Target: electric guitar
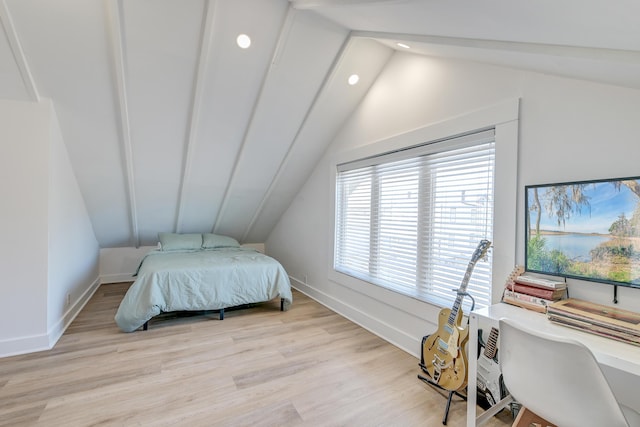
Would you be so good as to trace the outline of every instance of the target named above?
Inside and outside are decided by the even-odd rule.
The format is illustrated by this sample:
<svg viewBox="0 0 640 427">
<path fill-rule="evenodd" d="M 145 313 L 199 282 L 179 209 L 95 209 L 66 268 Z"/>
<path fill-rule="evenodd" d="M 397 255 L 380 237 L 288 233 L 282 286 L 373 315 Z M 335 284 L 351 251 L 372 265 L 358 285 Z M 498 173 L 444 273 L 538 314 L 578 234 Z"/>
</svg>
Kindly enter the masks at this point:
<svg viewBox="0 0 640 427">
<path fill-rule="evenodd" d="M 491 244 L 489 240 L 481 240 L 471 258 L 460 286 L 457 292 L 457 296 L 452 309 L 442 309 L 439 314 L 438 321 L 438 330 L 423 341 L 422 357 L 424 366 L 421 367 L 431 378 L 431 380 L 443 388 L 450 391 L 456 391 L 465 387 L 467 382 L 467 357 L 464 347 L 469 337 L 468 325 L 461 326 L 463 313 L 460 307 L 471 275 L 477 261 L 485 256 Z"/>
<path fill-rule="evenodd" d="M 478 356 L 477 386 L 479 394 L 484 396 L 490 406 L 493 406 L 499 401 L 506 396 L 507 392 L 503 382 L 497 354 L 498 329 L 492 327 L 487 342 L 483 342 L 481 331 L 479 331 L 478 341 L 480 347 L 484 347 L 484 351 Z"/>
<path fill-rule="evenodd" d="M 483 395 L 490 406 L 493 406 L 508 394 L 506 387 L 503 381 L 498 358 L 498 352 L 497 345 L 499 332 L 497 328 L 492 327 L 486 344 L 482 337 L 482 330 L 479 330 L 478 340 L 479 348 L 484 348 L 484 351 L 478 355 L 477 386 L 479 395 Z M 517 264 L 505 281 L 505 289 L 508 289 L 514 282 L 516 278 L 524 273 L 524 268 Z"/>
</svg>

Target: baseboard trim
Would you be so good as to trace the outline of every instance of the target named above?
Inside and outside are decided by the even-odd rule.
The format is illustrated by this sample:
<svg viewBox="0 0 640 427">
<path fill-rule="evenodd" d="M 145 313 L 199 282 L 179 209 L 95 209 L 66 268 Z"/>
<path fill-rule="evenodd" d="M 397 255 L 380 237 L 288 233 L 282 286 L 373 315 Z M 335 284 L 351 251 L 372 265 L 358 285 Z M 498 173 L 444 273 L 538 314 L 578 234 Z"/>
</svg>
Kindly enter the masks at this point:
<svg viewBox="0 0 640 427">
<path fill-rule="evenodd" d="M 97 277 L 92 283 L 82 294 L 69 308 L 48 333 L 49 341 L 49 348 L 53 348 L 54 346 L 72 322 L 77 316 L 95 293 L 101 284 L 100 277 Z"/>
<path fill-rule="evenodd" d="M 0 341 L 0 358 L 44 351 L 52 349 L 68 327 L 81 311 L 99 287 L 100 283 L 100 279 L 96 278 L 91 284 L 54 325 L 48 330 L 47 334 L 36 335 L 16 338 L 4 341 Z"/>
<path fill-rule="evenodd" d="M 126 282 L 131 282 L 135 280 L 133 276 L 134 273 L 115 273 L 113 274 L 104 274 L 100 276 L 100 283 L 103 284 L 117 283 Z"/>
<path fill-rule="evenodd" d="M 16 338 L 8 340 L 0 341 L 0 358 L 2 358 L 48 350 L 50 349 L 48 335 L 44 334 L 40 335 L 36 335 Z"/>
<path fill-rule="evenodd" d="M 395 346 L 419 359 L 419 355 L 413 349 L 419 348 L 422 337 L 414 337 L 386 323 L 381 321 L 358 309 L 350 305 L 346 304 L 323 292 L 311 287 L 302 281 L 289 275 L 292 287 L 326 307 L 346 318 Z"/>
</svg>

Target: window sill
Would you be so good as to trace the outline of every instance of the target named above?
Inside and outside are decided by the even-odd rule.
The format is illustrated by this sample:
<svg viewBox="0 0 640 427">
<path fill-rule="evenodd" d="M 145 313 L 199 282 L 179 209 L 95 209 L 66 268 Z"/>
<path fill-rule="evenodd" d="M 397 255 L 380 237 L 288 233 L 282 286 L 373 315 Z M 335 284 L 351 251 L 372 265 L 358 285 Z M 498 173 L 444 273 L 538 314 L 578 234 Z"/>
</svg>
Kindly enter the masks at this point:
<svg viewBox="0 0 640 427">
<path fill-rule="evenodd" d="M 330 268 L 328 277 L 330 281 L 347 288 L 367 298 L 373 299 L 380 303 L 384 304 L 423 320 L 433 323 L 441 309 L 446 307 L 433 301 L 428 301 L 423 299 L 416 295 L 411 295 L 381 286 L 352 276 L 335 270 Z"/>
</svg>

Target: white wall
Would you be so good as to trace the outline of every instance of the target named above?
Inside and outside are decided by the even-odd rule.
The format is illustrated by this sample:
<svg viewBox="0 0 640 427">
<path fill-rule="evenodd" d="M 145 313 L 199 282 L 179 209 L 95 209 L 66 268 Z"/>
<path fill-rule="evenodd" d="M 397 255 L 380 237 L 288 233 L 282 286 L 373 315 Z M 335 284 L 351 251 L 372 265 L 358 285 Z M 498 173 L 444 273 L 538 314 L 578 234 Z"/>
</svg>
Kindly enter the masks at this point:
<svg viewBox="0 0 640 427">
<path fill-rule="evenodd" d="M 100 277 L 101 283 L 114 283 L 132 281 L 136 278 L 133 277 L 141 261 L 146 253 L 157 248 L 156 246 L 143 246 L 138 248 L 127 247 L 117 248 L 104 248 L 100 250 Z"/>
<path fill-rule="evenodd" d="M 50 124 L 49 189 L 49 236 L 48 307 L 47 318 L 49 345 L 53 346 L 99 285 L 98 274 L 99 248 L 91 222 L 67 153 L 54 109 L 52 107 Z"/>
<path fill-rule="evenodd" d="M 420 355 L 419 344 L 422 336 L 434 331 L 438 308 L 388 291 L 372 288 L 358 292 L 328 278 L 332 238 L 331 161 L 338 153 L 460 116 L 509 99 L 520 98 L 520 132 L 517 179 L 518 203 L 514 211 L 517 237 L 513 244 L 516 262 L 523 263 L 524 212 L 522 193 L 524 185 L 594 178 L 640 175 L 638 164 L 640 125 L 637 115 L 640 91 L 480 64 L 397 53 L 376 82 L 367 96 L 338 135 L 266 242 L 269 254 L 281 261 L 294 280 L 293 284 L 313 297 L 415 355 Z M 611 302 L 612 286 L 572 281 L 571 296 L 607 304 Z M 620 307 L 640 311 L 640 290 L 620 289 Z M 494 285 L 502 288 L 503 282 Z"/>
<path fill-rule="evenodd" d="M 47 191 L 49 123 L 49 111 L 46 104 L 0 101 L 0 199 L 2 204 L 0 222 L 0 281 L 0 354 L 23 352 L 26 348 L 41 349 L 48 347 L 47 328 L 47 272 L 48 268 L 47 225 Z"/>
<path fill-rule="evenodd" d="M 0 198 L 2 205 L 0 212 L 0 273 L 0 357 L 51 348 L 68 324 L 81 308 L 83 301 L 97 285 L 98 247 L 66 153 L 53 107 L 48 100 L 37 103 L 0 101 Z M 71 296 L 70 304 L 66 304 L 66 294 Z"/>
</svg>

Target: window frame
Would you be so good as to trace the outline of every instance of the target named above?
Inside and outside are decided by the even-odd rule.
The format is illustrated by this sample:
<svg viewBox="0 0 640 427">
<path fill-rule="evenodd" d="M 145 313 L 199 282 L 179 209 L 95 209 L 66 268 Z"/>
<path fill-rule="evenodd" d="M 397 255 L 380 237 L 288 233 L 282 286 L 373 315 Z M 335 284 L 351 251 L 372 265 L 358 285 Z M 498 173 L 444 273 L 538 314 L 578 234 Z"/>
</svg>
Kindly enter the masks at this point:
<svg viewBox="0 0 640 427">
<path fill-rule="evenodd" d="M 413 286 L 385 280 L 377 270 L 388 268 L 380 252 L 387 248 L 381 248 L 378 236 L 383 230 L 381 207 L 374 203 L 383 203 L 379 180 L 393 170 L 405 175 L 413 172 L 421 175 L 426 172 L 431 173 L 440 170 L 442 174 L 446 168 L 472 153 L 472 162 L 492 160 L 490 174 L 490 197 L 492 204 L 486 207 L 484 213 L 493 214 L 493 195 L 495 160 L 495 128 L 476 131 L 470 134 L 452 136 L 443 140 L 429 142 L 397 151 L 337 165 L 337 175 L 344 173 L 356 173 L 344 184 L 353 183 L 353 179 L 362 177 L 369 181 L 370 208 L 370 247 L 360 247 L 359 252 L 366 256 L 368 273 L 351 268 L 350 263 L 340 264 L 337 254 L 341 245 L 346 249 L 353 242 L 344 242 L 340 245 L 338 239 L 334 239 L 334 270 L 410 297 L 439 306 L 451 306 L 456 298 L 455 292 L 448 293 L 449 288 L 457 289 L 460 285 L 442 282 L 426 283 L 415 275 L 420 275 L 422 260 L 433 247 L 426 248 L 419 235 L 431 228 L 431 220 L 418 212 L 414 212 L 416 245 L 414 249 L 416 256 L 412 278 L 417 279 Z M 486 292 L 478 291 L 475 301 L 478 308 L 487 306 L 486 301 L 491 302 L 491 278 L 482 279 L 477 275 L 469 281 L 469 286 L 480 285 Z M 460 278 L 464 276 L 469 258 L 480 238 L 492 240 L 492 216 L 490 225 L 483 221 L 487 228 L 473 244 L 469 256 L 464 259 L 462 254 L 456 257 L 455 266 Z M 428 194 L 417 190 L 416 208 L 420 211 L 425 209 L 425 203 L 445 188 L 435 187 L 431 184 Z M 463 301 L 463 306 L 468 312 L 472 300 L 468 298 Z M 343 188 L 336 186 L 336 200 L 337 202 Z M 336 203 L 335 224 L 341 221 Z M 476 270 L 482 270 L 486 278 L 486 266 L 476 266 Z M 465 243 L 457 237 L 453 243 L 459 245 Z M 416 184 L 421 185 L 425 183 L 418 175 Z M 334 238 L 339 232 L 337 224 L 334 228 Z M 435 161 L 437 168 L 430 166 Z M 403 162 L 405 166 L 400 166 L 397 162 Z M 492 261 L 490 252 L 487 260 Z M 360 270 L 366 267 L 361 265 Z"/>
<path fill-rule="evenodd" d="M 409 148 L 431 142 L 436 142 L 453 137 L 491 128 L 495 129 L 494 207 L 494 223 L 491 303 L 499 302 L 501 295 L 504 281 L 515 265 L 516 253 L 516 219 L 518 190 L 517 157 L 518 159 L 519 98 L 504 101 L 494 105 L 404 133 L 334 154 L 329 162 L 331 183 L 330 188 L 329 210 L 330 226 L 328 264 L 328 277 L 329 281 L 389 306 L 417 315 L 416 311 L 425 301 L 417 299 L 337 271 L 333 268 L 335 245 L 335 205 L 337 169 L 338 165 Z M 437 307 L 442 307 L 433 302 L 425 303 Z M 419 301 L 418 306 L 410 300 Z"/>
</svg>

